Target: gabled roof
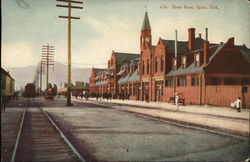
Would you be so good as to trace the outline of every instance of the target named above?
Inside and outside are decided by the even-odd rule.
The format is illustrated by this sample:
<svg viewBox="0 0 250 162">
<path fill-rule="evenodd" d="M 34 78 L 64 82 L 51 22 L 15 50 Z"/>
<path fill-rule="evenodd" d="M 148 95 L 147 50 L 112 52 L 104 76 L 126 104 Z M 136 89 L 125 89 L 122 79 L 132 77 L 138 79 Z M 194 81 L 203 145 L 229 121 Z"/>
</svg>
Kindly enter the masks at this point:
<svg viewBox="0 0 250 162">
<path fill-rule="evenodd" d="M 141 30 L 151 30 L 150 22 L 149 21 L 148 14 L 146 11 L 144 18 Z"/>
<path fill-rule="evenodd" d="M 250 62 L 250 49 L 247 48 L 247 47 L 243 45 L 244 46 L 236 46 L 240 51 L 244 57 L 248 62 L 249 64 Z"/>
<path fill-rule="evenodd" d="M 128 75 L 124 77 L 119 79 L 118 82 L 118 83 L 127 82 L 129 78 L 129 73 Z"/>
<path fill-rule="evenodd" d="M 108 82 L 106 81 L 98 81 L 97 83 L 96 81 L 96 85 L 101 85 L 108 84 Z"/>
<path fill-rule="evenodd" d="M 181 53 L 181 54 L 189 52 L 188 46 L 188 42 L 181 41 L 177 41 L 177 50 L 178 54 Z M 168 53 L 175 53 L 175 40 L 162 40 L 165 45 L 166 43 Z"/>
<path fill-rule="evenodd" d="M 130 76 L 129 75 L 129 74 L 126 76 L 118 80 L 118 84 L 119 83 L 129 82 L 140 81 L 140 77 L 138 73 L 138 72 L 137 68 L 134 73 Z"/>
<path fill-rule="evenodd" d="M 130 66 L 135 66 L 135 60 L 131 60 L 130 63 L 129 67 Z"/>
<path fill-rule="evenodd" d="M 209 61 L 211 61 L 221 50 L 226 44 L 227 43 L 222 43 L 224 44 L 220 44 L 214 53 L 209 57 Z"/>
<path fill-rule="evenodd" d="M 137 68 L 134 73 L 129 77 L 128 82 L 140 81 L 140 77 L 138 73 L 138 72 Z"/>
<path fill-rule="evenodd" d="M 140 56 L 140 54 L 125 53 L 116 52 L 114 53 L 116 56 L 117 64 L 120 65 L 125 61 L 128 61 L 133 59 L 141 57 Z"/>
<path fill-rule="evenodd" d="M 204 48 L 200 48 L 202 49 L 197 49 L 189 52 L 189 53 L 182 55 L 185 56 L 183 55 L 188 55 L 196 53 L 203 52 L 204 50 Z M 210 43 L 209 48 L 210 49 L 215 48 L 220 46 L 217 44 L 213 44 L 211 45 Z"/>
<path fill-rule="evenodd" d="M 129 63 L 128 65 L 127 61 L 123 63 L 121 67 L 122 68 L 128 68 L 129 67 Z"/>
<path fill-rule="evenodd" d="M 14 80 L 10 74 L 8 73 L 10 72 L 8 72 L 4 69 L 1 67 L 1 74 L 7 75 L 8 76 L 13 80 Z"/>
<path fill-rule="evenodd" d="M 185 54 L 193 53 L 197 50 L 199 49 L 203 49 L 204 48 L 204 44 L 205 40 L 199 38 L 195 38 L 194 46 L 194 50 L 193 51 L 189 51 L 188 45 L 188 41 L 177 41 L 177 53 L 179 54 L 183 54 L 187 53 Z M 167 45 L 167 49 L 168 53 L 175 53 L 175 40 L 166 40 L 162 39 L 163 43 Z M 210 43 L 210 46 L 218 45 L 216 44 L 214 44 Z"/>
<path fill-rule="evenodd" d="M 108 69 L 105 69 L 93 68 L 93 71 L 95 75 L 98 75 L 106 71 Z"/>
<path fill-rule="evenodd" d="M 202 65 L 199 67 L 195 67 L 195 63 L 193 62 L 191 65 L 184 69 L 181 68 L 181 66 L 178 70 L 174 71 L 171 71 L 166 75 L 167 77 L 175 75 L 179 75 L 191 73 L 201 72 L 203 68 L 203 65 Z"/>
</svg>

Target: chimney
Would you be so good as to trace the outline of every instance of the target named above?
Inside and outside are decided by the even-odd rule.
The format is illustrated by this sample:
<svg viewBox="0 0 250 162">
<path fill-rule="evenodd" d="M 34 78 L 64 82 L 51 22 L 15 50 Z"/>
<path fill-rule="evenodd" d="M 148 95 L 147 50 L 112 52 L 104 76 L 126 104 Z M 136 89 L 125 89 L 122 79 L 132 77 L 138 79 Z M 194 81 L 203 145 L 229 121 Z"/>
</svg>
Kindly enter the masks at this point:
<svg viewBox="0 0 250 162">
<path fill-rule="evenodd" d="M 194 46 L 195 36 L 195 28 L 189 28 L 188 31 L 188 47 L 190 51 L 194 50 Z"/>
<path fill-rule="evenodd" d="M 201 33 L 199 33 L 199 39 L 202 39 Z"/>
<path fill-rule="evenodd" d="M 208 64 L 209 60 L 209 41 L 205 41 L 204 44 L 204 65 L 206 66 Z"/>
<path fill-rule="evenodd" d="M 175 30 L 175 57 L 177 57 L 177 30 Z"/>
<path fill-rule="evenodd" d="M 206 41 L 208 41 L 208 28 L 205 28 L 206 37 Z"/>
</svg>

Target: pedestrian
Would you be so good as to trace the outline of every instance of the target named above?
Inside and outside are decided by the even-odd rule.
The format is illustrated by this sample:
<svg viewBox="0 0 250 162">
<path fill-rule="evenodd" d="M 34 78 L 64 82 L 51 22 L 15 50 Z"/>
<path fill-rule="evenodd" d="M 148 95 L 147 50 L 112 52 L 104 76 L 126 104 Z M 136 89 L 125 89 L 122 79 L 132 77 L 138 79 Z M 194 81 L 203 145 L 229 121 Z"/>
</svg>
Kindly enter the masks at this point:
<svg viewBox="0 0 250 162">
<path fill-rule="evenodd" d="M 240 97 L 237 97 L 239 98 L 235 101 L 236 105 L 237 112 L 241 112 L 242 104 L 242 102 Z"/>
<path fill-rule="evenodd" d="M 179 96 L 177 92 L 175 94 L 175 98 L 176 110 L 179 110 Z"/>
<path fill-rule="evenodd" d="M 145 98 L 146 98 L 146 102 L 149 103 L 149 96 L 147 92 Z"/>
<path fill-rule="evenodd" d="M 86 96 L 86 100 L 88 100 L 89 96 L 89 94 L 87 93 L 84 95 Z"/>
</svg>

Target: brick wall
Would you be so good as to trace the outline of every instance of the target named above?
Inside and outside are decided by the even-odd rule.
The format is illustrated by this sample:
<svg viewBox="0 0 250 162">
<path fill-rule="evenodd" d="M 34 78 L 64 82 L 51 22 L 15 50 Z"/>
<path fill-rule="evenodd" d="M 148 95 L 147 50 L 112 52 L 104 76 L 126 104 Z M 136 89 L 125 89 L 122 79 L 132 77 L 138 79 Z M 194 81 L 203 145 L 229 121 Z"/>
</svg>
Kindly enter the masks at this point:
<svg viewBox="0 0 250 162">
<path fill-rule="evenodd" d="M 240 85 L 222 85 L 220 86 L 206 86 L 206 103 L 208 104 L 220 106 L 230 106 L 230 103 L 234 101 L 239 97 L 241 97 L 243 102 L 243 107 L 248 108 L 250 108 L 250 85 L 246 86 L 247 88 L 247 93 L 242 93 L 242 86 Z"/>
<path fill-rule="evenodd" d="M 183 87 L 176 87 L 176 92 L 180 93 L 180 98 L 184 98 L 185 100 L 185 104 L 199 104 L 199 86 L 187 86 Z"/>
</svg>

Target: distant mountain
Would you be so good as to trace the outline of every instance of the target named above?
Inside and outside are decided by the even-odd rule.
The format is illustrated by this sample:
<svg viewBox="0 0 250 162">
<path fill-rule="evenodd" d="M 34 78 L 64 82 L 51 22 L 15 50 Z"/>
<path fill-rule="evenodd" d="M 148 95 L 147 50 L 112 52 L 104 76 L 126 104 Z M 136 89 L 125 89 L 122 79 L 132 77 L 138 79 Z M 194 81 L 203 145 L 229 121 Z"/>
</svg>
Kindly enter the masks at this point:
<svg viewBox="0 0 250 162">
<path fill-rule="evenodd" d="M 28 83 L 32 83 L 35 79 L 35 75 L 37 67 L 38 66 L 33 66 L 19 67 L 6 69 L 15 80 L 15 89 L 18 90 L 22 87 L 23 87 Z M 53 84 L 56 84 L 58 88 L 59 88 L 63 87 L 65 82 L 67 82 L 67 67 L 66 65 L 61 63 L 55 62 L 54 68 L 53 66 L 49 66 L 49 82 Z M 84 69 L 76 68 L 72 68 L 72 82 L 78 81 L 87 82 L 89 81 L 90 74 L 91 72 L 91 68 L 82 68 Z M 42 79 L 43 89 L 45 88 L 46 76 L 46 69 L 44 66 L 43 71 Z"/>
</svg>

